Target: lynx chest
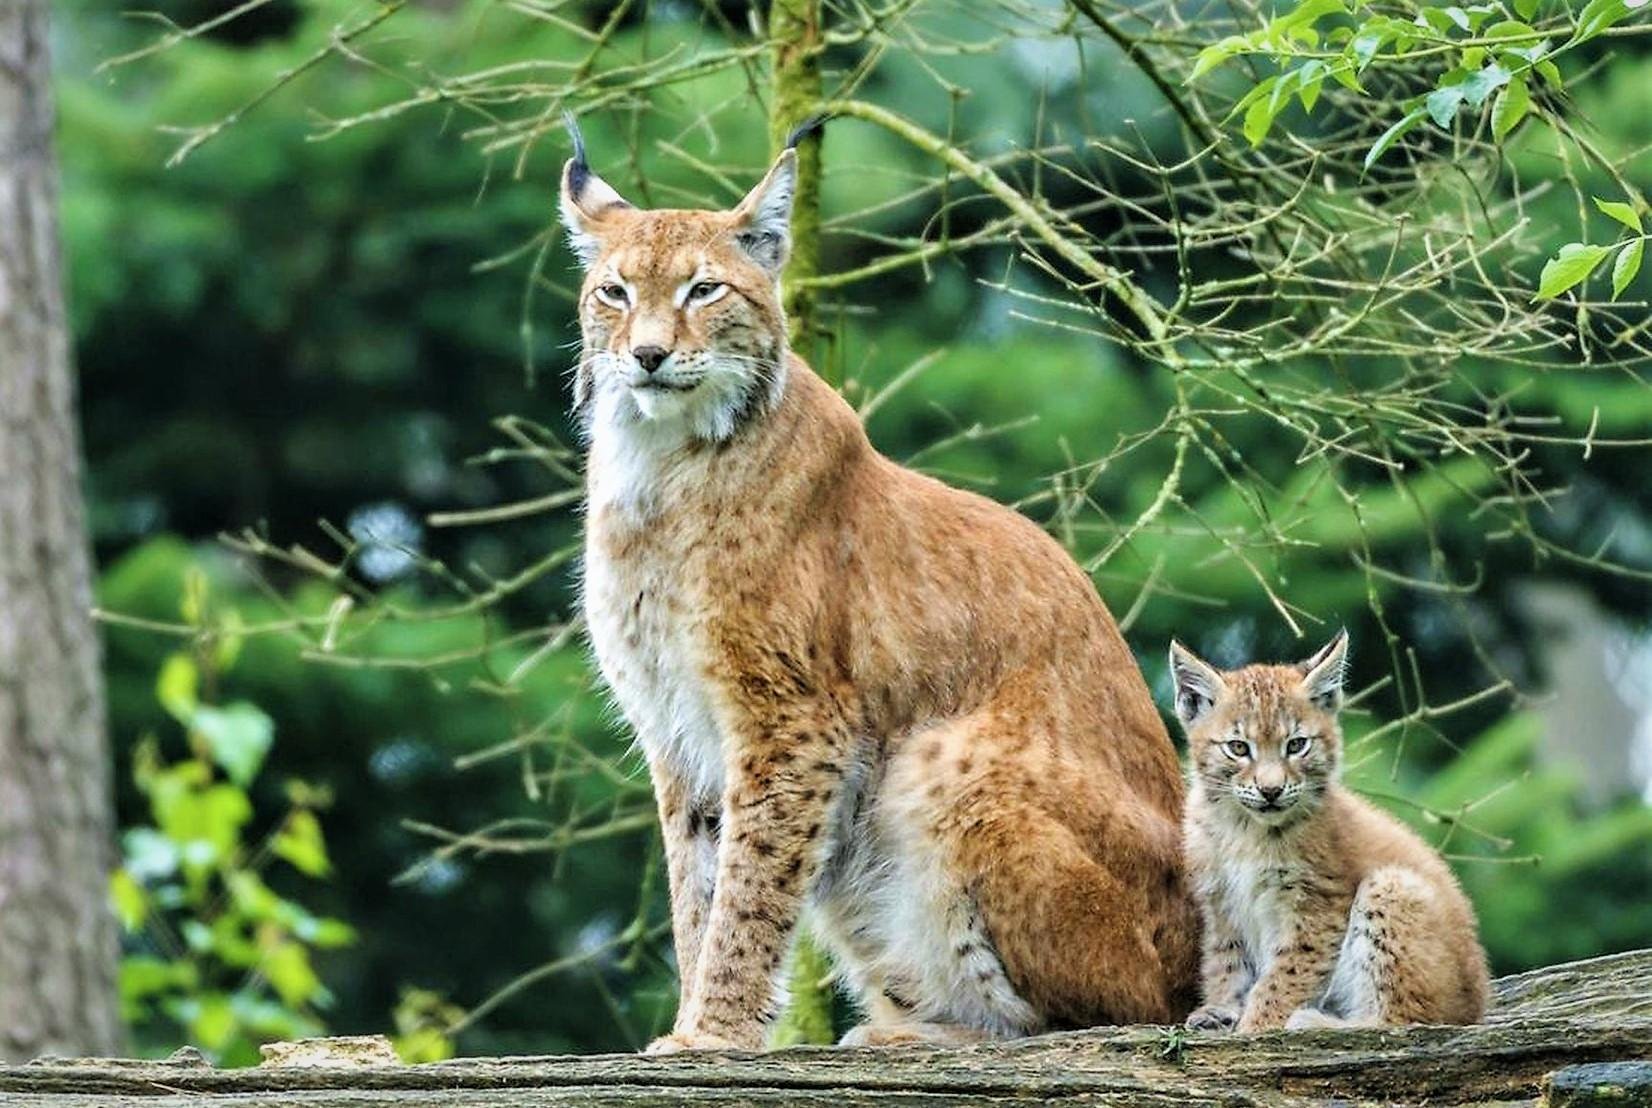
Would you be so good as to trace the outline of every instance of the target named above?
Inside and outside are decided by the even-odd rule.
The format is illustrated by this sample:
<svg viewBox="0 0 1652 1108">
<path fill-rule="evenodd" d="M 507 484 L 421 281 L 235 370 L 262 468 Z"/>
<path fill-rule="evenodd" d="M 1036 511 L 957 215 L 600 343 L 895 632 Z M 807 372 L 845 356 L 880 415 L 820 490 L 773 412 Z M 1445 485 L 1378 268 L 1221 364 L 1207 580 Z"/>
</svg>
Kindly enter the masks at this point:
<svg viewBox="0 0 1652 1108">
<path fill-rule="evenodd" d="M 653 543 L 619 541 L 594 517 L 590 522 L 584 571 L 583 604 L 591 642 L 601 672 L 629 726 L 652 761 L 662 762 L 704 798 L 720 795 L 723 782 L 723 750 L 709 683 L 706 646 L 707 622 L 704 610 L 685 586 L 685 575 L 693 571 Z"/>
</svg>

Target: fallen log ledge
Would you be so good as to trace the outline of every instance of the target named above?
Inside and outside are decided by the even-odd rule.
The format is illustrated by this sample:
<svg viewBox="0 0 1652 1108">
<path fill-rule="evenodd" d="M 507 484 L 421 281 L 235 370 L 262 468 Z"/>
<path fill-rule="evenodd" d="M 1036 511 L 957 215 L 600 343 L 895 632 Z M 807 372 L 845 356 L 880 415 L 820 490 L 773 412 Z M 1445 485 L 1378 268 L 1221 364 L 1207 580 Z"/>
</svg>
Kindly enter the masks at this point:
<svg viewBox="0 0 1652 1108">
<path fill-rule="evenodd" d="M 1556 966 L 1498 980 L 1494 1010 L 1480 1027 L 1282 1032 L 1243 1037 L 1142 1026 L 1053 1034 L 1010 1043 L 948 1049 L 909 1047 L 880 1050 L 801 1047 L 763 1054 L 699 1053 L 656 1058 L 631 1055 L 466 1059 L 416 1066 L 386 1064 L 382 1040 L 331 1040 L 282 1046 L 259 1068 L 218 1071 L 187 1049 L 166 1062 L 107 1059 L 48 1059 L 0 1070 L 0 1105 L 43 1108 L 172 1108 L 185 1105 L 300 1108 L 523 1108 L 527 1106 L 748 1105 L 915 1108 L 945 1105 L 1135 1105 L 1177 1108 L 1372 1103 L 1447 1105 L 1652 1106 L 1652 949 Z"/>
</svg>

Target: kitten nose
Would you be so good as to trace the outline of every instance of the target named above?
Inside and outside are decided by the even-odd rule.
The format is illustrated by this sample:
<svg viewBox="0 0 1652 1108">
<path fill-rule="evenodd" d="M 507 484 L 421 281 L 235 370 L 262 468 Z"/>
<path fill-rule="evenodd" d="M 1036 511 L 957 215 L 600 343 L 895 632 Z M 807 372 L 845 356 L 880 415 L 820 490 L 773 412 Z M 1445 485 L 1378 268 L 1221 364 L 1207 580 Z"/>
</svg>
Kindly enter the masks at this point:
<svg viewBox="0 0 1652 1108">
<path fill-rule="evenodd" d="M 662 347 L 653 345 L 638 346 L 632 350 L 633 356 L 645 373 L 653 374 L 671 353 Z"/>
<path fill-rule="evenodd" d="M 1259 785 L 1257 787 L 1259 793 L 1265 802 L 1272 803 L 1279 799 L 1282 794 L 1284 789 L 1283 785 Z"/>
</svg>

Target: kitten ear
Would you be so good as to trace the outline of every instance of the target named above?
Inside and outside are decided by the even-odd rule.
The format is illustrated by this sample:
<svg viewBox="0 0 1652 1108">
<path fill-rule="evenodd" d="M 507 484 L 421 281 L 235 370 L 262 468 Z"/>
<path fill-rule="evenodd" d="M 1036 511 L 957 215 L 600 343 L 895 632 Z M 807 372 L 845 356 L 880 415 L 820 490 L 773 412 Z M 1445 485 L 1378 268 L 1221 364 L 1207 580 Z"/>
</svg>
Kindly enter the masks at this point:
<svg viewBox="0 0 1652 1108">
<path fill-rule="evenodd" d="M 1335 712 L 1341 707 L 1347 662 L 1348 633 L 1342 628 L 1329 642 L 1309 658 L 1299 663 L 1296 668 L 1303 674 L 1303 691 L 1311 703 L 1328 712 Z"/>
<path fill-rule="evenodd" d="M 1174 690 L 1175 713 L 1185 728 L 1189 727 L 1207 714 L 1227 687 L 1220 673 L 1176 640 L 1172 640 L 1169 653 L 1169 662 Z"/>
<path fill-rule="evenodd" d="M 573 145 L 573 155 L 564 166 L 560 192 L 560 211 L 572 248 L 582 265 L 588 267 L 601 251 L 600 238 L 605 217 L 616 211 L 632 208 L 610 185 L 590 171 L 582 135 L 574 118 L 569 112 L 563 116 Z"/>
</svg>

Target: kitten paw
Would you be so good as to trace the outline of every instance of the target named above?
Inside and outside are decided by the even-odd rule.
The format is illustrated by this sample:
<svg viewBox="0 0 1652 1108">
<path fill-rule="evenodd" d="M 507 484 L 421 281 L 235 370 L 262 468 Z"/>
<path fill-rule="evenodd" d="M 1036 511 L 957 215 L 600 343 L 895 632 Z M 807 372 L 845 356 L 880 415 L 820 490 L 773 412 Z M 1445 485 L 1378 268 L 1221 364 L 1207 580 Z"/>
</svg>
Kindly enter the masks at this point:
<svg viewBox="0 0 1652 1108">
<path fill-rule="evenodd" d="M 1190 1030 L 1217 1031 L 1231 1030 L 1239 1020 L 1239 1012 L 1231 1007 L 1216 1005 L 1206 1005 L 1196 1010 L 1186 1018 L 1185 1024 Z"/>
<path fill-rule="evenodd" d="M 645 1055 L 665 1055 L 688 1051 L 711 1050 L 723 1051 L 740 1050 L 740 1046 L 731 1040 L 708 1034 L 674 1033 L 653 1040 L 644 1050 Z"/>
</svg>

